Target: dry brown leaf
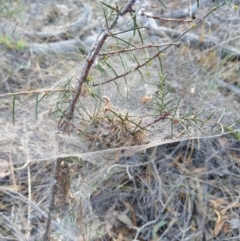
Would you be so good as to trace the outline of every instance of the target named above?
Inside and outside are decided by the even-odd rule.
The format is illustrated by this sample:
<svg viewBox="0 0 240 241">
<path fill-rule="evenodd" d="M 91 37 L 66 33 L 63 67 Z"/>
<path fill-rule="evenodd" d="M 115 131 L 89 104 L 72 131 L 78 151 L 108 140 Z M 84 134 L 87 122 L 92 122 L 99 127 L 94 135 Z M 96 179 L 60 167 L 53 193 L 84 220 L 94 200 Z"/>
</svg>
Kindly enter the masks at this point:
<svg viewBox="0 0 240 241">
<path fill-rule="evenodd" d="M 145 104 L 151 102 L 153 98 L 152 99 L 152 95 L 148 96 L 144 96 L 141 100 L 142 103 Z"/>
<path fill-rule="evenodd" d="M 190 174 L 191 172 L 180 163 L 179 164 L 178 160 L 174 160 L 173 163 L 174 165 L 178 167 L 181 171 L 185 173 Z"/>
<path fill-rule="evenodd" d="M 194 169 L 192 173 L 195 174 L 202 173 L 206 172 L 206 168 L 204 167 L 200 167 L 202 168 L 198 168 Z"/>
<path fill-rule="evenodd" d="M 112 239 L 115 241 L 123 241 L 123 234 L 121 233 L 119 233 L 117 239 Z"/>
<path fill-rule="evenodd" d="M 193 218 L 191 221 L 191 225 L 190 228 L 191 226 L 191 231 L 196 232 L 197 232 L 197 224 L 195 220 Z"/>
<path fill-rule="evenodd" d="M 213 230 L 214 236 L 215 237 L 217 237 L 222 230 L 223 232 L 223 229 L 224 225 L 229 218 L 227 215 L 223 216 L 219 215 L 221 214 L 215 210 L 214 210 L 218 216 L 218 218 L 215 224 L 214 231 Z"/>
<path fill-rule="evenodd" d="M 121 228 L 117 228 L 119 229 L 115 230 L 115 233 L 121 234 L 120 233 L 122 234 L 122 239 L 125 240 L 127 239 L 125 237 L 130 235 L 130 230 L 127 228 L 123 228 L 125 227 Z"/>
<path fill-rule="evenodd" d="M 21 190 L 21 186 L 17 185 L 7 185 L 9 186 L 0 187 L 0 192 L 2 188 L 4 190 L 16 191 L 17 192 Z"/>
<path fill-rule="evenodd" d="M 3 210 L 8 210 L 8 206 L 0 203 L 0 208 L 3 212 Z"/>
<path fill-rule="evenodd" d="M 131 218 L 132 218 L 132 222 L 134 226 L 137 226 L 136 216 L 135 215 L 135 211 L 131 204 L 123 200 L 122 201 L 127 209 L 132 213 Z"/>
<path fill-rule="evenodd" d="M 216 223 L 220 223 L 222 218 L 220 213 L 216 210 L 214 208 L 214 211 L 217 215 L 217 219 Z"/>
<path fill-rule="evenodd" d="M 104 109 L 103 107 L 104 111 L 107 111 L 113 109 L 113 106 L 110 100 L 111 99 L 106 96 L 103 96 L 104 102 L 105 100 Z"/>
<path fill-rule="evenodd" d="M 134 227 L 134 225 L 130 218 L 129 218 L 125 212 L 120 212 L 122 213 L 118 213 L 116 217 L 118 217 L 116 218 L 130 228 L 133 227 Z"/>
<path fill-rule="evenodd" d="M 227 233 L 229 231 L 230 227 L 231 227 L 229 223 L 225 223 L 225 226 L 224 224 L 222 231 L 224 232 L 222 233 Z"/>
<path fill-rule="evenodd" d="M 226 206 L 227 204 L 226 200 L 224 199 L 213 199 L 215 200 L 210 200 L 210 207 L 214 208 L 215 209 L 219 209 L 220 206 Z"/>
<path fill-rule="evenodd" d="M 214 237 L 217 237 L 221 231 L 223 227 L 223 226 L 225 223 L 226 222 L 222 220 L 221 222 L 215 224 L 214 231 L 213 230 L 214 234 Z"/>
<path fill-rule="evenodd" d="M 228 206 L 221 210 L 221 215 L 223 215 L 231 208 L 239 208 L 240 207 L 240 203 L 238 202 L 232 202 L 228 204 Z"/>
</svg>

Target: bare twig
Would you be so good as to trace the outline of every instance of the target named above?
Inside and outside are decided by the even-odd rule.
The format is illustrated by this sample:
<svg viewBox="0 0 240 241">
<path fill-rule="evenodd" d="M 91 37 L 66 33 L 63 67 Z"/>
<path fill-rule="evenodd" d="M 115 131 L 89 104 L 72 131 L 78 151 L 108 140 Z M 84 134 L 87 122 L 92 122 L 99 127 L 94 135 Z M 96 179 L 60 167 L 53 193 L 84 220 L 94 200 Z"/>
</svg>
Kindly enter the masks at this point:
<svg viewBox="0 0 240 241">
<path fill-rule="evenodd" d="M 201 19 L 195 20 L 195 21 L 190 27 L 180 34 L 177 35 L 175 40 L 173 40 L 173 42 L 163 49 L 159 51 L 154 55 L 146 61 L 141 64 L 139 64 L 134 68 L 124 73 L 106 81 L 101 83 L 94 84 L 91 86 L 97 86 L 109 83 L 125 76 L 145 66 L 149 63 L 154 59 L 156 58 L 162 53 L 175 44 L 181 39 L 191 30 L 195 28 L 207 18 L 211 13 L 215 11 L 226 3 L 224 1 L 221 5 L 220 3 L 217 7 L 212 8 L 212 10 Z M 180 32 L 178 31 L 177 31 L 178 33 Z"/>
<path fill-rule="evenodd" d="M 154 59 L 160 55 L 160 54 L 166 50 L 171 46 L 175 44 L 175 41 L 177 41 L 179 38 L 178 39 L 174 41 L 174 42 L 166 47 L 162 50 L 157 52 L 158 53 L 154 55 L 154 56 L 150 58 L 146 61 L 141 64 L 138 65 L 134 68 L 128 71 L 127 71 L 124 73 L 113 78 L 101 83 L 94 84 L 91 86 L 95 87 L 93 86 L 103 85 L 116 80 L 129 74 L 143 67 L 144 66 L 145 66 L 149 63 Z"/>
<path fill-rule="evenodd" d="M 128 12 L 132 10 L 132 7 L 136 0 L 130 0 L 120 13 L 119 12 L 108 29 L 103 29 L 99 32 L 98 36 L 89 53 L 86 59 L 85 64 L 81 72 L 81 75 L 78 82 L 78 86 L 75 94 L 71 102 L 66 116 L 66 120 L 62 124 L 60 129 L 65 132 L 68 128 L 69 124 L 68 124 L 73 117 L 76 104 L 81 93 L 83 83 L 86 79 L 93 64 L 107 38 L 111 35 L 111 31 L 117 24 L 119 16 L 123 16 Z M 61 168 L 61 162 L 64 161 L 62 158 L 57 158 L 55 165 L 55 169 L 54 178 L 56 182 L 53 186 L 51 192 L 51 196 L 48 215 L 48 218 L 44 235 L 43 240 L 50 241 L 50 235 L 52 216 L 52 212 L 55 206 L 55 201 L 57 189 L 57 181 L 60 174 Z M 60 149 L 60 142 L 59 147 Z"/>
<path fill-rule="evenodd" d="M 164 120 L 169 118 L 167 117 L 171 114 L 168 112 L 164 112 L 166 113 L 162 113 L 164 114 L 160 116 L 154 120 L 150 123 L 144 126 L 143 128 L 149 127 L 150 126 L 160 121 L 161 120 L 165 121 Z"/>
<path fill-rule="evenodd" d="M 130 0 L 127 4 L 122 10 L 120 13 L 120 16 L 122 16 L 129 12 L 133 12 L 132 6 L 135 4 L 136 0 Z"/>
<path fill-rule="evenodd" d="M 168 18 L 164 18 L 156 16 L 149 15 L 143 12 L 140 14 L 145 17 L 154 19 L 159 20 L 165 22 L 173 22 L 184 23 L 188 23 L 194 21 L 194 19 L 186 19 L 188 20 L 182 19 L 178 19 Z"/>
<path fill-rule="evenodd" d="M 12 93 L 8 93 L 0 95 L 0 99 L 2 97 L 11 96 L 22 95 L 35 94 L 45 92 L 47 95 L 50 92 L 70 92 L 75 93 L 75 90 L 59 89 L 41 89 L 37 90 L 29 91 L 24 91 Z"/>
<path fill-rule="evenodd" d="M 50 241 L 51 222 L 52 220 L 52 212 L 54 208 L 55 204 L 55 200 L 57 189 L 57 181 L 56 181 L 59 175 L 62 160 L 62 158 L 57 158 L 55 165 L 55 169 L 54 178 L 55 182 L 53 186 L 52 185 L 51 193 L 51 197 L 49 207 L 47 222 L 45 232 L 43 237 L 45 241 Z"/>
<path fill-rule="evenodd" d="M 101 53 L 100 52 L 99 56 L 107 56 L 119 54 L 132 51 L 148 48 L 165 47 L 163 46 L 174 45 L 178 45 L 182 43 L 180 42 L 178 42 L 173 44 L 171 43 L 160 44 L 152 45 L 146 45 L 138 47 L 131 48 L 118 50 L 109 52 Z"/>
<path fill-rule="evenodd" d="M 78 82 L 78 86 L 75 94 L 71 102 L 67 113 L 66 118 L 69 121 L 73 118 L 75 107 L 81 92 L 82 86 L 88 75 L 91 68 L 103 45 L 108 37 L 111 36 L 111 31 L 117 24 L 117 23 L 119 16 L 123 16 L 127 13 L 132 11 L 132 7 L 136 1 L 137 0 L 130 0 L 127 4 L 117 15 L 110 26 L 109 25 L 109 30 L 105 28 L 101 30 L 88 55 L 86 59 L 85 64 L 81 72 L 80 78 L 79 78 Z M 65 126 L 66 125 L 63 125 L 63 129 L 64 133 L 66 131 Z"/>
<path fill-rule="evenodd" d="M 124 73 L 106 81 L 102 83 L 93 84 L 92 86 L 96 86 L 106 84 L 110 82 L 115 81 L 115 80 L 125 76 L 145 66 L 149 63 L 154 59 L 158 57 L 159 55 L 165 51 L 170 47 L 177 43 L 184 35 L 192 29 L 195 28 L 195 25 L 193 25 L 186 30 L 179 36 L 170 44 L 166 47 L 163 49 L 159 51 L 154 55 L 146 61 L 141 64 L 138 65 L 134 68 Z M 200 19 L 196 21 L 196 24 L 198 24 L 204 20 L 202 19 Z"/>
</svg>

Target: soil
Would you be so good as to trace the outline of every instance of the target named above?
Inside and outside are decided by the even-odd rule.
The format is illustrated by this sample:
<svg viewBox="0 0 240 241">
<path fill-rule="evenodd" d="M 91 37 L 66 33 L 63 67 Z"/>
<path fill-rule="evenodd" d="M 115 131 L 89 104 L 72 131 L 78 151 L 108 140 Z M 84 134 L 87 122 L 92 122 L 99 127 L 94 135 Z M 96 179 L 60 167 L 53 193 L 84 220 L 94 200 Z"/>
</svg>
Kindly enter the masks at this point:
<svg viewBox="0 0 240 241">
<path fill-rule="evenodd" d="M 84 1 L 64 0 L 39 1 L 22 0 L 18 1 L 2 1 L 0 8 L 0 137 L 0 240 L 41 240 L 46 230 L 49 204 L 53 193 L 52 187 L 57 186 L 56 197 L 52 214 L 51 240 L 214 240 L 239 239 L 239 208 L 240 152 L 239 137 L 240 81 L 239 10 L 237 1 L 223 5 L 202 22 L 200 20 L 215 6 L 225 1 L 206 1 L 193 13 L 177 19 L 178 15 L 194 5 L 198 1 L 164 1 L 166 8 L 157 0 L 147 1 L 143 9 L 145 16 L 137 15 L 139 26 L 144 26 L 140 36 L 138 31 L 125 32 L 126 28 L 133 27 L 131 14 L 124 16 L 112 33 L 123 32 L 117 41 L 110 37 L 105 44 L 100 56 L 83 87 L 73 122 L 69 123 L 68 133 L 61 133 L 60 128 L 64 123 L 61 117 L 74 95 L 87 55 L 105 22 L 103 7 L 99 1 Z M 103 83 L 136 67 L 158 52 L 154 46 L 128 54 L 104 55 L 104 53 L 136 46 L 171 43 L 197 20 L 201 23 L 176 42 L 181 42 L 169 48 L 141 69 L 96 88 L 97 83 Z M 55 158 L 62 158 L 60 171 L 54 181 Z M 113 1 L 107 1 L 112 7 L 121 9 L 128 1 L 117 1 L 118 7 Z M 166 94 L 167 107 L 160 112 L 162 92 Z M 104 12 L 111 15 L 111 8 Z M 174 21 L 167 21 L 174 16 Z"/>
</svg>

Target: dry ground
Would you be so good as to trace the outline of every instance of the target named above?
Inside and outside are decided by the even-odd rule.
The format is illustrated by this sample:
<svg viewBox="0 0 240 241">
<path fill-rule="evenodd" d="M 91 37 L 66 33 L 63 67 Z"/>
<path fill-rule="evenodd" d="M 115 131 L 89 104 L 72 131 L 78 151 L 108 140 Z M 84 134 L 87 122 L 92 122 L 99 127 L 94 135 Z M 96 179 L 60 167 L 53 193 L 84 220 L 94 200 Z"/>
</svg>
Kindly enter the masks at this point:
<svg viewBox="0 0 240 241">
<path fill-rule="evenodd" d="M 57 181 L 58 189 L 52 216 L 51 240 L 236 240 L 240 239 L 239 193 L 240 171 L 239 117 L 240 75 L 240 47 L 239 34 L 240 18 L 238 9 L 239 1 L 232 1 L 213 13 L 197 28 L 183 36 L 181 44 L 171 47 L 161 55 L 162 73 L 168 74 L 165 86 L 172 102 L 168 110 L 176 106 L 177 100 L 181 100 L 173 125 L 169 120 L 157 121 L 157 114 L 151 110 L 159 101 L 159 60 L 154 60 L 139 72 L 135 72 L 128 76 L 97 88 L 92 85 L 112 78 L 136 66 L 134 55 L 110 56 L 110 60 L 101 59 L 92 71 L 88 84 L 84 85 L 78 106 L 77 117 L 67 134 L 57 132 L 61 111 L 69 104 L 86 56 L 98 33 L 100 26 L 104 24 L 102 7 L 98 1 L 77 1 L 70 0 L 56 1 L 32 1 L 28 0 L 10 1 L 1 0 L 0 5 L 0 174 L 0 240 L 41 240 L 45 231 L 52 186 Z M 193 22 L 155 20 L 138 16 L 140 25 L 144 25 L 143 34 L 144 44 L 162 44 L 172 42 Z M 156 0 L 149 1 L 144 12 L 158 16 L 177 18 L 176 11 L 191 7 L 196 1 L 165 1 L 167 10 Z M 194 13 L 194 18 L 201 19 L 220 1 L 207 1 Z M 127 47 L 126 42 L 109 40 L 104 46 L 103 53 Z M 138 49 L 135 56 L 140 63 L 157 51 L 150 47 L 147 51 Z M 141 46 L 140 36 L 127 33 L 119 36 L 135 46 Z M 54 162 L 57 157 L 63 157 L 61 171 L 54 181 Z M 200 131 L 190 117 L 199 114 Z M 120 24 L 116 31 L 123 31 L 125 26 Z M 119 7 L 127 1 L 118 1 Z M 127 21 L 127 15 L 122 21 Z"/>
</svg>

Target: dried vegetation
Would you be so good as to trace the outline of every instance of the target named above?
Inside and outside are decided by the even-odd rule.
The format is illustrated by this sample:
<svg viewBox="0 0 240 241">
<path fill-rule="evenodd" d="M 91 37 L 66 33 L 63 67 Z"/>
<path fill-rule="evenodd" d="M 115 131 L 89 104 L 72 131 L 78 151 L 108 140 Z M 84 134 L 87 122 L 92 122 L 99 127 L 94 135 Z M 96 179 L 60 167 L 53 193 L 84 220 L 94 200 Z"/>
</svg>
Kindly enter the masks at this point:
<svg viewBox="0 0 240 241">
<path fill-rule="evenodd" d="M 121 82 L 106 84 L 101 94 L 112 94 L 111 99 L 93 91 L 95 83 L 117 77 L 106 67 L 110 63 L 105 60 L 104 53 L 100 59 L 107 73 L 95 69 L 82 90 L 78 112 L 84 111 L 74 123 L 59 122 L 59 126 L 68 123 L 70 137 L 60 136 L 58 144 L 52 126 L 58 123 L 49 120 L 49 116 L 57 118 L 62 107 L 68 105 L 75 91 L 69 80 L 77 81 L 81 64 L 95 39 L 99 30 L 100 2 L 87 1 L 85 5 L 78 1 L 23 1 L 4 1 L 0 6 L 0 99 L 0 233 L 0 240 L 42 240 L 47 227 L 49 202 L 53 202 L 50 236 L 52 240 L 147 240 L 155 241 L 188 240 L 239 240 L 240 234 L 240 189 L 240 159 L 239 122 L 234 121 L 239 118 L 240 71 L 239 66 L 240 49 L 238 32 L 239 24 L 239 10 L 235 9 L 234 16 L 232 7 L 237 6 L 240 1 L 231 1 L 218 12 L 214 13 L 198 28 L 182 37 L 182 42 L 166 52 L 166 57 L 162 56 L 161 67 L 168 72 L 167 94 L 183 100 L 179 110 L 174 105 L 166 110 L 160 105 L 158 79 L 159 61 L 153 61 L 147 65 L 144 74 L 153 81 L 140 82 L 142 74 L 129 80 L 129 87 Z M 176 19 L 175 21 L 149 20 L 147 12 L 141 21 L 146 22 L 144 38 L 149 36 L 158 43 L 164 44 L 180 36 L 192 23 L 187 21 L 190 17 L 201 18 L 217 1 L 205 1 L 204 7 L 194 9 L 185 0 L 178 6 L 172 1 L 164 1 L 167 7 L 166 11 L 159 1 L 150 1 L 146 10 L 157 16 Z M 209 127 L 198 132 L 191 132 L 184 117 L 190 109 L 197 115 L 198 111 L 214 112 L 208 124 L 213 130 L 218 123 L 217 129 L 228 134 L 213 137 Z M 110 62 L 119 75 L 126 69 L 133 67 L 133 55 L 129 55 L 125 66 L 118 66 L 122 59 L 117 56 Z M 121 51 L 128 46 L 121 42 L 117 44 L 109 41 L 103 51 Z M 176 130 L 173 134 L 176 140 L 162 141 L 173 137 L 167 124 L 175 110 L 172 122 Z M 63 160 L 54 176 L 54 159 L 60 156 Z M 157 106 L 161 116 L 149 115 L 150 109 Z M 92 111 L 91 106 L 97 103 L 98 107 Z M 131 44 L 141 42 L 133 38 Z M 148 54 L 154 54 L 154 50 L 150 48 Z M 51 98 L 55 93 L 59 94 L 57 98 Z M 13 105 L 17 106 L 13 117 Z M 140 58 L 138 64 L 146 59 Z M 137 49 L 142 54 L 145 50 Z M 182 11 L 186 8 L 192 11 Z M 187 136 L 189 130 L 191 138 Z"/>
</svg>

